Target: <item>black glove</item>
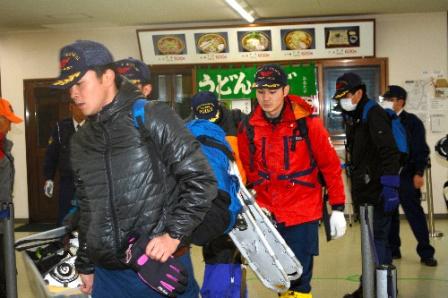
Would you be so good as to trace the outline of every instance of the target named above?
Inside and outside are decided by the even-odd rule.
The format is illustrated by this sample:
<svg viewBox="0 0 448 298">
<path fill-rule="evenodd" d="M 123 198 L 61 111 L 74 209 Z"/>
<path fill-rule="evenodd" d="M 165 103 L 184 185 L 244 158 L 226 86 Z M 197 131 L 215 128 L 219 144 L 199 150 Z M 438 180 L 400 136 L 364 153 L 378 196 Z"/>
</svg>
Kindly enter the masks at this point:
<svg viewBox="0 0 448 298">
<path fill-rule="evenodd" d="M 142 237 L 137 238 L 133 237 L 128 241 L 129 245 L 126 251 L 126 256 L 125 263 L 129 265 L 132 269 L 136 271 L 140 279 L 154 290 L 169 297 L 175 297 L 182 293 L 186 290 L 188 279 L 188 275 L 182 264 L 177 259 L 170 257 L 166 262 L 162 263 L 151 259 L 145 254 L 145 250 L 150 238 Z"/>
</svg>

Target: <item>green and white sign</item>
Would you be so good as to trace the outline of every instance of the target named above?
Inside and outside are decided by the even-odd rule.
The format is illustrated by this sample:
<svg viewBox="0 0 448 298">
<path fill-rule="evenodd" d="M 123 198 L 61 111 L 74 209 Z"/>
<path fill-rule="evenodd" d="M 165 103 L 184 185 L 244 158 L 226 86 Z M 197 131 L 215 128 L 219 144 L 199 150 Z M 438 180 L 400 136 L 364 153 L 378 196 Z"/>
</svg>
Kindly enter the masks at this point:
<svg viewBox="0 0 448 298">
<path fill-rule="evenodd" d="M 214 68 L 202 69 L 198 69 L 196 75 L 196 81 L 197 91 L 210 91 L 216 93 L 220 99 L 232 99 L 255 98 L 255 89 L 251 88 L 256 72 L 256 66 L 250 67 L 224 69 Z M 288 75 L 288 82 L 291 87 L 290 93 L 295 95 L 306 96 L 316 95 L 316 73 L 314 64 L 308 64 L 308 65 L 286 66 L 283 68 Z"/>
</svg>

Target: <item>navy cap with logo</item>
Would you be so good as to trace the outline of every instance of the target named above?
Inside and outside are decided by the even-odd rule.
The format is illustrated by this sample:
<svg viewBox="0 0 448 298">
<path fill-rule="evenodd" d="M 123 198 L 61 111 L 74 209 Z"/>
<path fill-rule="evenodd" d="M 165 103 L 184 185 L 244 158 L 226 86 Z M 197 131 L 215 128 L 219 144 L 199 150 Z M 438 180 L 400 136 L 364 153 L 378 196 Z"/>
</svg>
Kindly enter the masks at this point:
<svg viewBox="0 0 448 298">
<path fill-rule="evenodd" d="M 108 65 L 113 63 L 113 57 L 107 48 L 103 45 L 97 42 L 86 40 L 79 40 L 62 48 L 60 52 L 60 75 L 57 81 L 52 84 L 52 87 L 63 89 L 69 88 L 79 81 L 89 69 L 91 69 L 96 66 Z"/>
<path fill-rule="evenodd" d="M 277 89 L 283 87 L 287 85 L 287 76 L 281 66 L 277 64 L 266 64 L 257 69 L 257 70 L 252 88 L 260 88 Z"/>
<path fill-rule="evenodd" d="M 394 98 L 406 100 L 407 96 L 407 94 L 406 90 L 399 86 L 395 85 L 390 85 L 389 84 L 388 89 L 384 94 L 383 97 L 386 98 Z"/>
<path fill-rule="evenodd" d="M 212 92 L 207 91 L 203 91 L 195 94 L 192 98 L 192 103 L 191 101 L 192 108 L 195 118 L 208 120 L 213 121 L 217 117 L 219 110 L 219 103 L 216 95 Z"/>
<path fill-rule="evenodd" d="M 131 58 L 119 60 L 115 62 L 115 68 L 118 73 L 124 76 L 134 84 L 140 84 L 144 85 L 152 83 L 151 82 L 150 70 L 149 70 L 148 66 L 141 61 L 130 57 Z"/>
<path fill-rule="evenodd" d="M 359 75 L 355 74 L 356 73 L 348 72 L 350 73 L 345 73 L 341 76 L 337 78 L 336 83 L 336 89 L 335 93 L 333 97 L 335 99 L 340 99 L 345 97 L 347 93 L 352 92 L 350 91 L 355 91 L 355 89 L 360 87 L 364 84 L 361 79 Z"/>
</svg>

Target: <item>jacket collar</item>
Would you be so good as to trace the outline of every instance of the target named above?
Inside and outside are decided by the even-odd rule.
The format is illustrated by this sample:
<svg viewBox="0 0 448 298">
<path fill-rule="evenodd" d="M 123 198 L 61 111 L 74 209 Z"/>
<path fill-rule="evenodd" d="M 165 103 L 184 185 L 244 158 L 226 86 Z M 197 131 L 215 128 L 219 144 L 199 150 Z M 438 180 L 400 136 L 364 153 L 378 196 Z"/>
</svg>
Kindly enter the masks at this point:
<svg viewBox="0 0 448 298">
<path fill-rule="evenodd" d="M 278 124 L 283 123 L 288 123 L 296 121 L 298 119 L 311 115 L 313 110 L 313 107 L 300 97 L 295 95 L 287 95 L 284 100 L 284 106 L 282 111 L 281 118 Z M 258 104 L 249 122 L 252 126 L 267 126 L 272 124 L 266 119 L 264 112 Z"/>
<path fill-rule="evenodd" d="M 135 100 L 139 98 L 144 98 L 144 95 L 129 81 L 122 77 L 119 80 L 119 87 L 118 92 L 112 101 L 112 102 L 105 106 L 101 111 L 94 115 L 89 117 L 90 120 L 98 122 L 104 122 L 111 118 L 114 115 L 122 110 L 127 108 L 132 105 Z"/>
</svg>

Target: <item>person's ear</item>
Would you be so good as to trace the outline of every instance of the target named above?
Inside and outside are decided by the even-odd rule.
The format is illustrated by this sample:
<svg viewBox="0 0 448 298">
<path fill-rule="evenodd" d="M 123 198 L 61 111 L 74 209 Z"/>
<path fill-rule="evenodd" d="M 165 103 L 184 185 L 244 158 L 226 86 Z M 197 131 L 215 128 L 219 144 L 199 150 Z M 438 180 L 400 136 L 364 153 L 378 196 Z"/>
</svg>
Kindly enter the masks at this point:
<svg viewBox="0 0 448 298">
<path fill-rule="evenodd" d="M 104 73 L 102 77 L 103 81 L 106 85 L 115 85 L 115 72 L 111 69 L 107 69 Z"/>
<path fill-rule="evenodd" d="M 147 97 L 151 94 L 152 90 L 152 86 L 151 84 L 147 84 L 142 87 L 142 92 L 145 97 Z"/>
<path fill-rule="evenodd" d="M 359 102 L 363 96 L 363 91 L 361 88 L 357 90 L 354 95 L 356 96 L 356 102 Z"/>
<path fill-rule="evenodd" d="M 285 97 L 289 94 L 290 90 L 290 86 L 288 85 L 286 85 L 283 89 L 284 97 Z"/>
</svg>

